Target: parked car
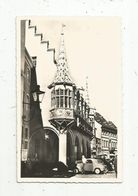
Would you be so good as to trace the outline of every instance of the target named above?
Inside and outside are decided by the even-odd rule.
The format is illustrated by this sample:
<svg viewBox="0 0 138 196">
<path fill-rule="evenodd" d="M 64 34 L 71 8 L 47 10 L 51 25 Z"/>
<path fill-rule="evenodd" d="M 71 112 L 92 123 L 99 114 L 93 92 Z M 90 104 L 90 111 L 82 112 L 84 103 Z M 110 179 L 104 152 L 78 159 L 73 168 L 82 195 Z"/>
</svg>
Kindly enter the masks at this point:
<svg viewBox="0 0 138 196">
<path fill-rule="evenodd" d="M 116 155 L 112 154 L 114 155 L 110 154 L 110 158 L 107 158 L 107 156 L 101 155 L 97 156 L 97 158 L 101 159 L 107 167 L 108 171 L 113 171 L 114 170 L 114 166 L 113 161 L 114 163 L 114 156 Z"/>
<path fill-rule="evenodd" d="M 91 172 L 96 174 L 105 173 L 107 172 L 107 167 L 101 159 L 91 158 L 90 158 L 86 160 L 86 163 L 82 163 L 82 161 L 77 161 L 76 164 L 77 162 L 76 168 L 76 172 L 78 173 L 82 173 Z"/>
<path fill-rule="evenodd" d="M 60 162 L 57 162 L 54 166 L 52 170 L 53 174 L 53 177 L 58 177 L 59 178 L 66 177 L 70 177 L 74 175 L 75 175 L 74 168 L 76 167 L 72 165 L 72 167 L 70 166 L 72 168 L 70 168 L 62 162 L 58 161 Z"/>
<path fill-rule="evenodd" d="M 76 167 L 75 172 L 78 173 L 83 173 L 83 164 L 82 160 L 78 160 L 77 162 L 76 160 Z"/>
<path fill-rule="evenodd" d="M 104 164 L 107 166 L 108 171 L 113 171 L 114 169 L 114 167 L 113 160 L 109 159 L 103 159 Z"/>
</svg>

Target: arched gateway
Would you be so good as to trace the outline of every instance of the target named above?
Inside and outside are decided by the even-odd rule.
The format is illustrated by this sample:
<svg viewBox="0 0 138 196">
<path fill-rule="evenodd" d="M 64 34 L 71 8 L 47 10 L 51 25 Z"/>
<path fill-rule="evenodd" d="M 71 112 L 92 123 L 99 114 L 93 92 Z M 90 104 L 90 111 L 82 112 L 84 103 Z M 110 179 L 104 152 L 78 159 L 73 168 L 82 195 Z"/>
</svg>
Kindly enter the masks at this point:
<svg viewBox="0 0 138 196">
<path fill-rule="evenodd" d="M 28 158 L 33 161 L 37 161 L 37 160 L 41 162 L 50 163 L 54 163 L 58 161 L 59 144 L 58 133 L 54 128 L 49 127 L 45 127 L 42 129 L 38 129 L 38 131 L 35 131 L 31 138 L 29 142 L 29 147 Z"/>
</svg>

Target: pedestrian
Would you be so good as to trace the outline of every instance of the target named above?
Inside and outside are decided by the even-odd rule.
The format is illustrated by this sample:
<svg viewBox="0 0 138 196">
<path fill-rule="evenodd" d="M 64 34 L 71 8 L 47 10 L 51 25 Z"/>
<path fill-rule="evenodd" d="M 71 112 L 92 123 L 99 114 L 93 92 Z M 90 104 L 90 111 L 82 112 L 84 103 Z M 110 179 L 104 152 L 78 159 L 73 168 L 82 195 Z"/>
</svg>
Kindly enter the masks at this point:
<svg viewBox="0 0 138 196">
<path fill-rule="evenodd" d="M 114 159 L 114 167 L 116 175 L 117 178 L 117 154 Z"/>
<path fill-rule="evenodd" d="M 82 169 L 82 173 L 84 173 L 84 166 L 87 160 L 83 154 L 82 157 L 82 162 L 83 164 Z"/>
</svg>

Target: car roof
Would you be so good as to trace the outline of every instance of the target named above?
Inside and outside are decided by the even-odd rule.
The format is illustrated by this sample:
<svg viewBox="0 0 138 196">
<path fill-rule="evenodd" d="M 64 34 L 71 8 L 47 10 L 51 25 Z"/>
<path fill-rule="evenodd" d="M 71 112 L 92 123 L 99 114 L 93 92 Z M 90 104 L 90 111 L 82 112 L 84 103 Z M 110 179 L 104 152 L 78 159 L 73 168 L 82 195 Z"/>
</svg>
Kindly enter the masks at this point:
<svg viewBox="0 0 138 196">
<path fill-rule="evenodd" d="M 86 160 L 90 160 L 94 161 L 99 160 L 103 160 L 100 158 L 86 158 Z M 80 163 L 82 162 L 82 160 L 78 160 L 75 162 Z"/>
<path fill-rule="evenodd" d="M 87 160 L 97 161 L 98 160 L 103 160 L 100 158 L 88 158 Z"/>
</svg>

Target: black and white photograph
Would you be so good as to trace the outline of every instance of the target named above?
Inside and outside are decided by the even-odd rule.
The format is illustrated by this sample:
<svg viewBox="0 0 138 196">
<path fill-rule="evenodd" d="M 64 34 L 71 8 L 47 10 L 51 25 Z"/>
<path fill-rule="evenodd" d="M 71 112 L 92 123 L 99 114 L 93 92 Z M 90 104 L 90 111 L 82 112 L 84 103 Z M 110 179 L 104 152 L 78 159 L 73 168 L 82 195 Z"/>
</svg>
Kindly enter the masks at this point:
<svg viewBox="0 0 138 196">
<path fill-rule="evenodd" d="M 121 18 L 116 16 L 112 17 L 108 16 L 76 17 L 52 17 L 29 16 L 25 17 L 17 17 L 17 180 L 20 182 L 121 182 L 122 178 L 122 81 L 122 51 Z"/>
</svg>

